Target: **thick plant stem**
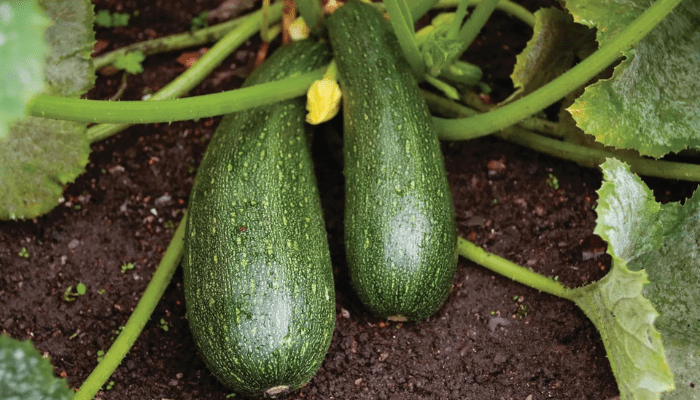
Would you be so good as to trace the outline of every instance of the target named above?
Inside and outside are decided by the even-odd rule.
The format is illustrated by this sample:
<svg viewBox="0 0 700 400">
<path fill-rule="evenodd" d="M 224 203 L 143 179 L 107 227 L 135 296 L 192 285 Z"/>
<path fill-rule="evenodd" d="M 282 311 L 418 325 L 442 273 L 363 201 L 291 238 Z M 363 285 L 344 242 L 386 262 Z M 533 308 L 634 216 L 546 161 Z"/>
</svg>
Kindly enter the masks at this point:
<svg viewBox="0 0 700 400">
<path fill-rule="evenodd" d="M 436 122 L 440 130 L 454 137 L 460 136 L 471 137 L 499 131 L 537 113 L 565 96 L 577 88 L 583 85 L 620 57 L 621 52 L 628 49 L 638 42 L 674 9 L 682 0 L 658 0 L 641 15 L 605 45 L 589 57 L 562 75 L 530 94 L 514 102 L 490 112 L 466 119 L 449 120 L 439 119 Z"/>
<path fill-rule="evenodd" d="M 181 259 L 184 249 L 183 244 L 186 222 L 187 218 L 183 217 L 159 265 L 132 314 L 121 332 L 102 360 L 88 377 L 72 400 L 89 400 L 93 398 L 113 373 L 131 348 L 144 328 L 170 281 Z"/>
<path fill-rule="evenodd" d="M 404 0 L 384 0 L 384 4 L 388 13 L 390 18 L 390 22 L 397 37 L 402 50 L 416 77 L 423 78 L 425 71 L 425 64 L 419 50 L 414 36 L 415 32 L 410 11 L 406 5 Z"/>
<path fill-rule="evenodd" d="M 159 104 L 148 104 L 151 102 L 122 102 L 94 101 L 41 95 L 35 97 L 27 108 L 27 113 L 31 115 L 59 119 L 70 119 L 88 122 L 140 123 L 139 116 L 148 116 L 156 109 L 165 107 Z M 259 10 L 243 18 L 238 26 L 224 37 L 205 54 L 196 63 L 177 78 L 153 95 L 149 100 L 161 100 L 175 98 L 186 94 L 207 76 L 234 50 L 259 31 L 263 13 Z M 127 128 L 129 124 L 119 126 L 102 126 L 90 128 L 88 132 L 88 137 L 91 142 L 95 142 Z M 102 121 L 102 117 L 110 117 L 109 113 L 120 103 L 134 103 L 139 104 L 130 111 L 131 117 L 122 113 L 120 120 L 108 119 Z M 281 4 L 273 4 L 270 9 L 270 16 L 272 22 L 281 19 L 282 8 Z M 53 105 L 53 116 L 41 105 L 45 101 Z M 73 118 L 68 117 L 61 114 L 72 114 Z M 87 103 L 93 104 L 91 112 Z M 75 105 L 67 104 L 78 101 Z"/>
<path fill-rule="evenodd" d="M 65 98 L 60 100 L 55 96 L 46 96 L 36 100 L 43 111 L 39 114 L 32 113 L 31 115 L 54 119 L 99 123 L 159 123 L 197 119 L 226 114 L 273 103 L 304 95 L 313 81 L 323 78 L 324 68 L 290 78 L 225 92 L 179 99 L 156 101 L 122 101 L 118 102 L 86 100 Z"/>
<path fill-rule="evenodd" d="M 457 250 L 460 255 L 492 271 L 529 287 L 564 299 L 573 300 L 574 294 L 573 290 L 550 278 L 520 266 L 496 255 L 485 251 L 480 247 L 460 237 L 458 237 Z"/>
<path fill-rule="evenodd" d="M 617 158 L 629 164 L 633 172 L 641 175 L 698 182 L 700 182 L 700 165 L 685 163 L 649 159 L 639 156 L 632 156 L 625 154 L 619 154 L 604 150 L 587 147 L 542 136 L 525 129 L 521 125 L 509 127 L 500 132 L 495 134 L 498 138 L 553 156 L 575 162 L 580 165 L 592 168 L 597 168 L 608 158 Z M 442 113 L 464 117 L 470 117 L 478 114 L 478 112 L 432 93 L 424 92 L 424 96 L 432 109 Z M 464 140 L 462 139 L 454 139 L 451 134 L 438 131 L 438 135 L 441 140 Z M 538 125 L 535 120 L 532 125 Z"/>
</svg>

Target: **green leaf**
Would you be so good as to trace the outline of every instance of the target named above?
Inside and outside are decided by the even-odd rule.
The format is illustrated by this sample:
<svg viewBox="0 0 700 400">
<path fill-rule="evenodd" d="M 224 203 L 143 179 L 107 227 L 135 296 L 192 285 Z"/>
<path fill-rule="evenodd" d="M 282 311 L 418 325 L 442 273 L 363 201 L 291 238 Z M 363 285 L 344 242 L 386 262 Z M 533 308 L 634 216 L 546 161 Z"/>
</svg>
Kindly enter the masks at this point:
<svg viewBox="0 0 700 400">
<path fill-rule="evenodd" d="M 126 71 L 131 74 L 137 74 L 143 72 L 142 62 L 145 60 L 146 56 L 139 50 L 130 52 L 118 54 L 113 64 L 115 68 Z"/>
<path fill-rule="evenodd" d="M 130 18 L 130 15 L 125 13 L 114 13 L 112 17 L 113 25 L 115 27 L 121 27 L 128 26 Z"/>
<path fill-rule="evenodd" d="M 583 25 L 574 23 L 572 16 L 565 12 L 554 8 L 543 8 L 534 13 L 535 21 L 533 36 L 528 42 L 525 49 L 517 56 L 515 68 L 511 76 L 516 92 L 506 101 L 510 101 L 528 94 L 549 82 L 560 75 L 573 66 L 576 60 L 584 58 L 596 49 L 596 45 L 594 31 Z"/>
<path fill-rule="evenodd" d="M 33 218 L 45 214 L 57 205 L 62 195 L 64 185 L 73 182 L 75 178 L 83 172 L 90 152 L 89 145 L 85 137 L 86 124 L 77 122 L 52 120 L 33 117 L 27 117 L 11 125 L 11 135 L 0 141 L 0 190 L 4 194 L 0 198 L 0 219 L 24 219 Z"/>
<path fill-rule="evenodd" d="M 72 400 L 73 394 L 69 388 L 66 380 L 54 377 L 52 367 L 48 359 L 42 358 L 39 352 L 34 347 L 30 341 L 20 341 L 0 333 L 0 399 L 32 400 L 36 399 L 47 400 Z"/>
<path fill-rule="evenodd" d="M 700 36 L 697 31 L 700 18 L 700 1 L 683 1 L 674 11 L 631 50 L 623 53 L 626 59 L 615 68 L 613 77 L 590 86 L 569 110 L 581 128 L 588 134 L 594 135 L 597 141 L 614 147 L 637 149 L 641 154 L 658 157 L 687 148 L 700 149 Z M 575 21 L 598 28 L 597 39 L 602 46 L 649 6 L 650 0 L 618 0 L 604 1 L 582 0 L 568 0 L 565 5 L 572 12 Z"/>
<path fill-rule="evenodd" d="M 71 182 L 84 171 L 90 150 L 85 134 L 87 124 L 30 117 L 13 122 L 4 136 L 0 136 L 0 194 L 0 219 L 18 219 L 35 218 L 53 209 L 59 202 L 65 185 Z M 89 0 L 43 0 L 39 3 L 46 8 L 46 14 L 53 22 L 46 31 L 45 40 L 49 46 L 50 52 L 45 70 L 47 83 L 45 93 L 70 97 L 78 97 L 93 86 L 95 75 L 90 56 L 94 42 L 94 33 L 92 29 L 92 17 L 93 7 Z"/>
<path fill-rule="evenodd" d="M 598 282 L 575 290 L 575 301 L 594 323 L 600 332 L 623 399 L 689 399 L 697 397 L 697 390 L 692 387 L 700 382 L 700 255 L 697 247 L 700 242 L 700 195 L 696 193 L 685 205 L 674 203 L 661 205 L 655 201 L 651 192 L 637 176 L 630 172 L 629 166 L 617 160 L 609 159 L 602 167 L 606 178 L 599 192 L 598 217 L 595 233 L 608 242 L 608 253 L 613 257 L 613 267 L 610 273 Z"/>
<path fill-rule="evenodd" d="M 94 21 L 95 24 L 101 27 L 107 28 L 111 28 L 113 25 L 113 20 L 110 11 L 106 9 L 102 9 L 95 14 Z"/>
<path fill-rule="evenodd" d="M 26 105 L 33 96 L 41 92 L 44 87 L 44 78 L 43 65 L 48 50 L 43 41 L 44 33 L 49 22 L 37 5 L 36 1 L 22 0 L 16 0 L 0 3 L 0 61 L 0 105 L 0 140 L 8 134 L 9 122 L 24 117 Z"/>
<path fill-rule="evenodd" d="M 93 6 L 89 0 L 41 0 L 41 4 L 45 7 L 46 15 L 54 22 L 47 30 L 45 39 L 51 50 L 45 70 L 48 88 L 44 93 L 49 94 L 77 97 L 85 93 L 94 86 L 95 78 L 95 73 L 91 57 L 95 42 L 95 37 L 93 29 Z"/>
</svg>

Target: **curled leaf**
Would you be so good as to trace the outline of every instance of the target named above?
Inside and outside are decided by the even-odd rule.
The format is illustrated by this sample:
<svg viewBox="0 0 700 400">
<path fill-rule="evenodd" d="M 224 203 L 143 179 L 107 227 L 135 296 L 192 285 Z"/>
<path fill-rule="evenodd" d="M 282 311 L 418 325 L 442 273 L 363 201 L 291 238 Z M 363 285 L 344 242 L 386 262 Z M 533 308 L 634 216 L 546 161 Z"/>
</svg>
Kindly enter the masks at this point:
<svg viewBox="0 0 700 400">
<path fill-rule="evenodd" d="M 308 113 L 306 117 L 306 122 L 315 125 L 322 123 L 331 119 L 338 113 L 340 105 L 341 91 L 336 81 L 328 78 L 324 78 L 313 83 L 307 93 L 307 109 Z"/>
</svg>

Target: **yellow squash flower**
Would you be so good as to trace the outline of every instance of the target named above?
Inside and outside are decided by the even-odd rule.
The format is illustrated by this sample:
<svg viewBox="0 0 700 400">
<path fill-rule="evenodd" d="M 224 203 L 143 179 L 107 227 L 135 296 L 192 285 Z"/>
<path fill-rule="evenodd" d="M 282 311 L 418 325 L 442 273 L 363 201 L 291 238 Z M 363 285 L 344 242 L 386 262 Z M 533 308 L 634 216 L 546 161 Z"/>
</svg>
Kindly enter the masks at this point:
<svg viewBox="0 0 700 400">
<path fill-rule="evenodd" d="M 328 78 L 324 78 L 313 83 L 307 93 L 307 104 L 306 106 L 308 113 L 306 117 L 306 122 L 315 125 L 322 123 L 331 119 L 338 113 L 340 107 L 341 91 L 339 86 L 335 80 Z"/>
</svg>

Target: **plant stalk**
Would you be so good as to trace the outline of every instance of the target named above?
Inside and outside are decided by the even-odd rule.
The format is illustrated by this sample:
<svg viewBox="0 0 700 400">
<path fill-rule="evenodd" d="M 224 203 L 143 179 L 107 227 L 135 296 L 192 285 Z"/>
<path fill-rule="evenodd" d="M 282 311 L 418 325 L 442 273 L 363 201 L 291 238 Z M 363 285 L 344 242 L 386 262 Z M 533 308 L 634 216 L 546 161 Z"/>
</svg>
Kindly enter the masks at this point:
<svg viewBox="0 0 700 400">
<path fill-rule="evenodd" d="M 608 158 L 617 158 L 629 164 L 633 172 L 641 175 L 698 182 L 700 182 L 700 165 L 685 163 L 650 159 L 639 156 L 631 156 L 561 141 L 536 134 L 523 128 L 522 123 L 517 126 L 511 126 L 496 134 L 500 139 L 556 157 L 575 162 L 580 165 L 592 168 L 597 168 Z M 424 91 L 423 95 L 433 110 L 462 117 L 469 117 L 478 115 L 478 111 L 466 107 L 437 95 Z M 438 130 L 438 135 L 441 140 L 467 140 L 465 139 L 456 139 L 450 134 Z M 538 124 L 535 120 L 534 124 Z"/>
<path fill-rule="evenodd" d="M 535 23 L 535 19 L 534 14 L 519 4 L 506 0 L 501 0 L 497 3 L 496 8 L 519 19 L 531 27 L 534 27 Z M 457 7 L 459 3 L 459 0 L 441 0 L 431 7 L 437 9 L 452 8 Z M 480 3 L 483 0 L 469 0 L 469 6 L 473 7 Z M 418 16 L 420 18 L 422 14 Z"/>
<path fill-rule="evenodd" d="M 459 32 L 458 36 L 462 46 L 461 51 L 456 55 L 452 57 L 452 61 L 458 59 L 468 48 L 477 36 L 486 23 L 488 19 L 494 11 L 499 0 L 482 0 L 477 4 L 475 9 Z"/>
<path fill-rule="evenodd" d="M 117 102 L 63 98 L 55 96 L 39 96 L 34 100 L 31 115 L 47 118 L 98 123 L 154 123 L 190 120 L 222 115 L 255 107 L 270 104 L 304 95 L 313 81 L 323 78 L 324 68 L 277 81 L 229 91 L 187 98 L 156 101 L 121 101 Z"/>
<path fill-rule="evenodd" d="M 493 111 L 469 118 L 452 120 L 436 119 L 436 125 L 444 132 L 452 137 L 462 136 L 466 138 L 483 135 L 499 131 L 537 113 L 562 98 L 594 77 L 601 71 L 618 59 L 624 50 L 628 49 L 637 43 L 674 9 L 682 0 L 658 0 L 641 15 L 605 45 L 583 61 L 563 74 L 537 90 L 522 98 Z"/>
<path fill-rule="evenodd" d="M 237 27 L 251 16 L 247 15 L 238 18 L 191 32 L 187 32 L 170 35 L 146 41 L 135 43 L 103 54 L 92 59 L 96 71 L 112 64 L 118 55 L 136 51 L 140 51 L 146 55 L 150 55 L 178 50 L 190 47 L 198 46 L 218 40 L 225 36 L 228 32 Z"/>
<path fill-rule="evenodd" d="M 488 253 L 480 247 L 458 236 L 457 250 L 460 255 L 494 272 L 539 291 L 551 294 L 555 296 L 569 300 L 573 300 L 574 294 L 573 290 L 552 279 L 511 262 L 492 253 Z"/>
<path fill-rule="evenodd" d="M 102 360 L 91 373 L 75 395 L 72 400 L 91 400 L 107 381 L 131 348 L 146 325 L 178 266 L 184 250 L 183 241 L 186 224 L 186 215 L 181 220 L 159 265 L 132 314 L 119 335 Z"/>
<path fill-rule="evenodd" d="M 411 11 L 406 4 L 404 0 L 384 0 L 384 4 L 389 15 L 389 19 L 404 55 L 410 65 L 415 76 L 422 80 L 425 73 L 426 67 L 415 40 L 415 32 L 413 20 L 411 16 Z"/>
</svg>

